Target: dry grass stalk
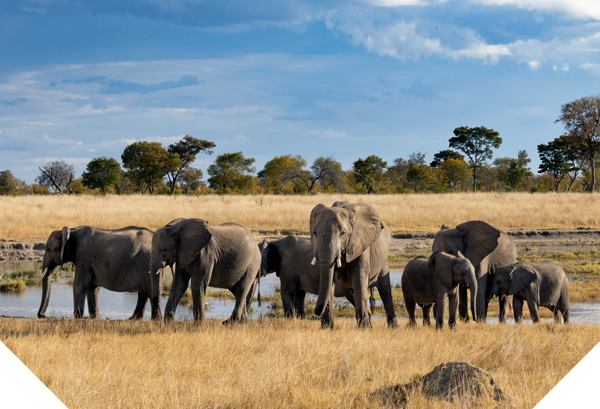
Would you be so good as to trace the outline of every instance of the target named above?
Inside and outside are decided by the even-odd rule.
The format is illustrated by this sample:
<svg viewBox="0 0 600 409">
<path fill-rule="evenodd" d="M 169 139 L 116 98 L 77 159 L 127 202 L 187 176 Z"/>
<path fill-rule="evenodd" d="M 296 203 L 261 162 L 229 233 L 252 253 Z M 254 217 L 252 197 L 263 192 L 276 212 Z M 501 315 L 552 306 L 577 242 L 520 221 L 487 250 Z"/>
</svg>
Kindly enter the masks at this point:
<svg viewBox="0 0 600 409">
<path fill-rule="evenodd" d="M 0 339 L 70 408 L 161 407 L 196 408 L 317 408 L 332 407 L 377 408 L 380 402 L 369 400 L 370 393 L 383 386 L 408 382 L 415 376 L 427 373 L 442 362 L 466 361 L 489 372 L 520 408 L 532 408 L 600 339 L 600 325 L 459 325 L 456 331 L 436 332 L 431 328 L 389 330 L 383 321 L 375 321 L 373 330 L 358 330 L 353 320 L 337 320 L 335 331 L 319 330 L 319 321 L 275 320 L 255 321 L 228 329 L 212 319 L 198 326 L 188 321 L 166 326 L 148 322 L 47 320 L 0 320 Z M 467 403 L 430 402 L 418 394 L 411 397 L 410 408 L 441 408 L 470 407 Z M 495 403 L 483 401 L 478 407 L 495 407 Z"/>
<path fill-rule="evenodd" d="M 339 200 L 368 203 L 374 206 L 393 232 L 410 231 L 436 232 L 442 224 L 453 226 L 469 220 L 479 219 L 505 230 L 540 228 L 569 229 L 580 227 L 600 228 L 600 194 L 571 193 L 567 194 L 491 193 L 472 194 L 346 195 L 278 196 L 218 196 L 214 195 L 182 197 L 133 195 L 129 196 L 42 196 L 0 197 L 0 218 L 4 221 L 0 227 L 0 239 L 19 240 L 46 238 L 51 232 L 64 226 L 91 225 L 107 228 L 115 228 L 134 225 L 156 229 L 179 217 L 207 219 L 210 223 L 236 222 L 253 229 L 307 232 L 310 212 L 317 203 L 330 205 Z"/>
</svg>

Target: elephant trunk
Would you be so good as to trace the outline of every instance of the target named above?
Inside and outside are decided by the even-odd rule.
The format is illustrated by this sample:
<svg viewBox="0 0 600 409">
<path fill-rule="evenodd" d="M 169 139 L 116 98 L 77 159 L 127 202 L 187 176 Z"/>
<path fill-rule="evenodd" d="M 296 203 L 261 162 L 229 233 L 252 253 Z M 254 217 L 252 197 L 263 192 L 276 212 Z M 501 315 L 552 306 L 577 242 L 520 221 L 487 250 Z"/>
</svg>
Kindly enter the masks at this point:
<svg viewBox="0 0 600 409">
<path fill-rule="evenodd" d="M 320 316 L 323 312 L 329 301 L 332 288 L 333 284 L 334 274 L 334 260 L 328 263 L 319 263 L 320 281 L 319 292 L 314 312 L 315 314 Z"/>
<path fill-rule="evenodd" d="M 477 314 L 476 301 L 478 286 L 476 278 L 474 274 L 472 276 L 468 276 L 466 280 L 467 287 L 468 287 L 470 291 L 471 309 L 473 315 L 473 319 L 477 321 Z"/>
<path fill-rule="evenodd" d="M 45 256 L 42 269 L 42 295 L 40 307 L 37 315 L 39 319 L 40 318 L 45 318 L 45 313 L 47 309 L 49 303 L 51 288 L 51 276 L 55 267 L 54 263 Z"/>
</svg>

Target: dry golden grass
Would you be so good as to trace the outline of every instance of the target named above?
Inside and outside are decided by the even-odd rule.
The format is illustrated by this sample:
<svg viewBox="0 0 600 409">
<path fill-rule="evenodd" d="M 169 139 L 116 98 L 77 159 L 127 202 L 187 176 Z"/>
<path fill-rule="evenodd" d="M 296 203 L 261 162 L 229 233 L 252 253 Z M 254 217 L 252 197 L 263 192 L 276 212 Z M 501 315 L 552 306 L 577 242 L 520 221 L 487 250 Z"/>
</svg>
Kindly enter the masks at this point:
<svg viewBox="0 0 600 409">
<path fill-rule="evenodd" d="M 310 212 L 317 203 L 329 205 L 338 200 L 369 203 L 374 206 L 393 232 L 436 232 L 442 224 L 452 226 L 470 220 L 479 219 L 505 230 L 540 228 L 569 229 L 580 227 L 600 228 L 600 195 L 579 193 L 560 194 L 550 193 L 540 194 L 518 193 L 478 193 L 474 194 L 339 195 L 285 196 L 218 196 L 214 195 L 189 197 L 151 196 L 42 196 L 0 197 L 0 239 L 19 240 L 46 238 L 51 232 L 64 226 L 91 225 L 106 228 L 116 228 L 132 225 L 158 229 L 174 218 L 203 218 L 214 224 L 226 222 L 236 222 L 253 229 L 307 232 Z"/>
<path fill-rule="evenodd" d="M 442 362 L 465 361 L 489 371 L 505 392 L 512 396 L 517 408 L 531 408 L 600 341 L 600 325 L 459 325 L 457 330 L 440 332 L 427 328 L 389 330 L 382 321 L 376 321 L 373 330 L 358 330 L 353 320 L 338 321 L 333 331 L 319 329 L 319 321 L 263 320 L 231 328 L 223 327 L 219 321 L 209 321 L 199 326 L 187 321 L 166 326 L 149 322 L 83 321 L 62 320 L 54 321 L 0 319 L 0 339 L 70 408 L 139 408 L 143 407 L 212 408 L 377 408 L 380 403 L 368 395 L 382 386 L 409 382 L 417 374 L 424 375 Z M 466 403 L 430 401 L 418 394 L 413 397 L 410 408 L 469 407 Z M 479 407 L 495 407 L 494 403 L 483 401 Z"/>
</svg>

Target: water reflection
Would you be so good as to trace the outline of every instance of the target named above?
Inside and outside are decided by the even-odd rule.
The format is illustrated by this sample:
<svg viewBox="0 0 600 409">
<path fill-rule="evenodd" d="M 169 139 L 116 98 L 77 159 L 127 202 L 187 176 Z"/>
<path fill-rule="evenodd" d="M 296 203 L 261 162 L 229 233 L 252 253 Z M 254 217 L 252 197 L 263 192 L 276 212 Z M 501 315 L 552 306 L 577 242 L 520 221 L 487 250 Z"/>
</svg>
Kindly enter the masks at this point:
<svg viewBox="0 0 600 409">
<path fill-rule="evenodd" d="M 0 314 L 5 316 L 22 317 L 36 317 L 40 304 L 42 292 L 41 287 L 34 287 L 20 294 L 0 293 Z M 137 299 L 137 294 L 112 292 L 101 288 L 99 299 L 99 318 L 126 319 L 130 317 L 136 305 Z M 53 283 L 50 300 L 46 315 L 54 317 L 73 317 L 73 294 L 72 287 L 65 284 Z M 571 323 L 600 323 L 600 303 L 573 303 L 571 307 Z M 206 318 L 225 319 L 229 317 L 235 304 L 233 299 L 208 299 L 209 309 L 205 310 Z M 276 289 L 280 284 L 279 279 L 273 273 L 261 279 L 261 293 L 265 296 L 271 296 L 276 294 Z M 260 309 L 258 303 L 254 301 L 249 317 L 253 319 L 268 312 L 269 306 L 265 302 Z M 192 319 L 193 315 L 191 309 L 181 305 L 176 309 L 176 320 Z M 393 270 L 389 272 L 392 286 L 401 282 L 402 270 Z M 144 318 L 150 320 L 150 306 L 147 305 Z M 497 318 L 491 317 L 486 320 L 490 323 L 498 322 Z M 168 297 L 161 297 L 163 310 Z M 514 324 L 514 320 L 510 316 L 507 323 Z M 551 323 L 554 319 L 546 319 L 545 322 Z M 524 320 L 525 323 L 531 323 L 531 320 Z M 316 300 L 316 295 L 311 297 Z M 377 305 L 381 304 L 378 300 Z"/>
</svg>

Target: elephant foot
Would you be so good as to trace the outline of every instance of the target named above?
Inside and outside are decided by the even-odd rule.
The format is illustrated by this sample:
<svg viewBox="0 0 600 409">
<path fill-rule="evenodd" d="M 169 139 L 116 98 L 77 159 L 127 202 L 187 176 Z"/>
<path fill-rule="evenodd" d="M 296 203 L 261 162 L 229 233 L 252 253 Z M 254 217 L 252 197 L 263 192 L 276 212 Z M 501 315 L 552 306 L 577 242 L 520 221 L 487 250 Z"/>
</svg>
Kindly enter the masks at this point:
<svg viewBox="0 0 600 409">
<path fill-rule="evenodd" d="M 132 316 L 127 319 L 130 320 L 138 320 L 142 319 L 142 316 L 141 316 L 137 314 L 133 314 Z"/>
<path fill-rule="evenodd" d="M 393 329 L 394 329 L 399 327 L 396 318 L 392 319 L 393 320 L 388 321 L 388 328 Z"/>
<path fill-rule="evenodd" d="M 334 323 L 332 322 L 323 322 L 322 320 L 321 325 L 321 329 L 328 329 L 332 330 L 334 327 Z"/>
<path fill-rule="evenodd" d="M 408 329 L 416 328 L 417 327 L 417 323 L 415 321 L 411 321 L 409 320 L 408 324 L 406 326 L 407 330 Z"/>
</svg>

